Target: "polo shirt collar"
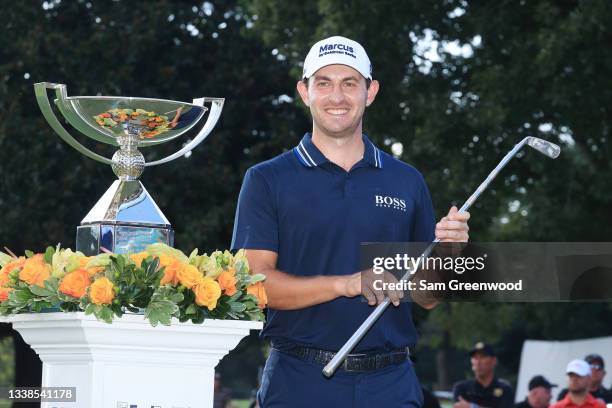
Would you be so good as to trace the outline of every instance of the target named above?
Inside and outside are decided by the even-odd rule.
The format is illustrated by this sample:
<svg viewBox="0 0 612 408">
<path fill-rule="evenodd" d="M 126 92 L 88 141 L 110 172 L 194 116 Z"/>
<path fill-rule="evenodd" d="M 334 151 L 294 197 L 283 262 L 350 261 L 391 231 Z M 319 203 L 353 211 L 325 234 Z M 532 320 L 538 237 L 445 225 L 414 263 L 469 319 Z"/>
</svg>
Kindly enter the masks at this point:
<svg viewBox="0 0 612 408">
<path fill-rule="evenodd" d="M 294 149 L 295 154 L 301 164 L 307 167 L 317 167 L 329 161 L 312 142 L 312 137 L 311 133 L 306 133 L 298 145 Z M 364 161 L 376 168 L 382 168 L 382 159 L 380 150 L 363 134 L 362 136 L 365 149 L 364 152 Z"/>
</svg>

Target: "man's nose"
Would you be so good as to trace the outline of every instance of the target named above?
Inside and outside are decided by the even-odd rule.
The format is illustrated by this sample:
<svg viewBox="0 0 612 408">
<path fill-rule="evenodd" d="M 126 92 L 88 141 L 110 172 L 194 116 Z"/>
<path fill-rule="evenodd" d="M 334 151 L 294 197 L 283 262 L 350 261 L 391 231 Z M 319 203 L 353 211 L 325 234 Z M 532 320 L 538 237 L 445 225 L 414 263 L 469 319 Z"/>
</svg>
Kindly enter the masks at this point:
<svg viewBox="0 0 612 408">
<path fill-rule="evenodd" d="M 332 89 L 332 91 L 330 95 L 330 100 L 333 102 L 338 103 L 344 101 L 345 97 L 342 86 L 342 84 L 335 84 Z"/>
</svg>

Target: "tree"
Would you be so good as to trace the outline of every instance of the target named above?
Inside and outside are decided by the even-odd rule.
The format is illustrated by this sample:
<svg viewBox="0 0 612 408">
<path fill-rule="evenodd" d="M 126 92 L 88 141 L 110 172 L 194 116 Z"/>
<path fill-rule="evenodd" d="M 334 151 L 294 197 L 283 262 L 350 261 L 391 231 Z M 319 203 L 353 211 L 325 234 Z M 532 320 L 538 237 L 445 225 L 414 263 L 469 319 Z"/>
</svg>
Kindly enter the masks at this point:
<svg viewBox="0 0 612 408">
<path fill-rule="evenodd" d="M 0 148 L 0 240 L 17 254 L 29 249 L 40 251 L 59 242 L 65 247 L 74 247 L 75 228 L 115 178 L 110 168 L 82 156 L 57 137 L 43 118 L 34 100 L 33 83 L 45 81 L 67 83 L 69 95 L 116 95 L 153 97 L 186 101 L 203 96 L 226 97 L 226 102 L 219 124 L 205 142 L 196 148 L 188 159 L 182 158 L 165 165 L 148 169 L 141 179 L 176 230 L 176 246 L 186 251 L 196 247 L 208 251 L 229 248 L 237 195 L 245 169 L 277 148 L 278 140 L 294 137 L 294 133 L 268 137 L 272 120 L 277 127 L 295 120 L 277 90 L 292 86 L 285 64 L 257 40 L 242 37 L 242 31 L 248 21 L 232 0 L 218 5 L 196 1 L 161 1 L 138 3 L 124 1 L 102 2 L 77 1 L 71 2 L 52 1 L 1 3 L 0 10 L 5 22 L 0 40 Z M 177 150 L 186 139 L 142 150 L 149 162 Z M 242 375 L 254 386 L 258 359 L 242 364 Z M 82 143 L 110 157 L 114 149 L 75 135 Z"/>
<path fill-rule="evenodd" d="M 303 57 L 312 43 L 329 35 L 344 35 L 363 43 L 373 63 L 374 75 L 381 83 L 380 95 L 366 114 L 365 129 L 373 139 L 389 151 L 391 143 L 400 142 L 404 146 L 401 159 L 414 165 L 424 174 L 440 216 L 453 203 L 461 204 L 510 148 L 528 134 L 560 143 L 564 151 L 558 160 L 550 161 L 531 151 L 522 152 L 472 208 L 471 239 L 478 241 L 498 240 L 567 241 L 607 240 L 612 226 L 603 222 L 610 206 L 610 175 L 609 110 L 612 93 L 600 84 L 609 83 L 612 56 L 604 45 L 610 42 L 610 3 L 602 1 L 552 1 L 548 0 L 494 3 L 477 1 L 405 2 L 353 0 L 344 2 L 325 0 L 307 3 L 300 8 L 286 7 L 277 0 L 242 1 L 255 24 L 252 32 L 289 61 L 297 78 Z M 523 310 L 550 310 L 546 305 L 531 305 L 524 308 L 514 305 L 452 304 L 425 315 L 417 314 L 427 334 L 425 343 L 439 347 L 438 384 L 448 388 L 450 373 L 442 355 L 450 353 L 450 346 L 466 349 L 476 338 L 503 339 Z M 475 316 L 487 316 L 486 325 Z M 544 318 L 536 312 L 533 319 Z M 584 305 L 595 310 L 598 305 Z"/>
</svg>

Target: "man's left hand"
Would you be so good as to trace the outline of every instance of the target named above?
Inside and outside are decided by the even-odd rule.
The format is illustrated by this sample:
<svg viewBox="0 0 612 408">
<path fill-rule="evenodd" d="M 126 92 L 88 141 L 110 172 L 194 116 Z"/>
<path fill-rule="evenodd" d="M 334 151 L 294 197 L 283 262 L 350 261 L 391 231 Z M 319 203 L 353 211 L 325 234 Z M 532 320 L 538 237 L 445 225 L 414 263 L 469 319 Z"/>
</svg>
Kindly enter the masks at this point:
<svg viewBox="0 0 612 408">
<path fill-rule="evenodd" d="M 457 206 L 452 206 L 446 217 L 444 217 L 436 224 L 435 237 L 442 242 L 468 242 L 469 238 L 468 230 L 469 232 L 468 221 L 470 217 L 470 212 L 458 212 Z"/>
</svg>

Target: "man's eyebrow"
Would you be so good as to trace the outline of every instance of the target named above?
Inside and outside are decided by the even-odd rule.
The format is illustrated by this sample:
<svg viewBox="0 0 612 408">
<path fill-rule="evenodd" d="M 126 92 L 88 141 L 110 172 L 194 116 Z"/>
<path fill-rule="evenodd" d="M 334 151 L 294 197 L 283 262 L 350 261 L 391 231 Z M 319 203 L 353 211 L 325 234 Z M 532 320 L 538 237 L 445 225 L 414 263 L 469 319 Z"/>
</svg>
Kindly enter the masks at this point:
<svg viewBox="0 0 612 408">
<path fill-rule="evenodd" d="M 314 78 L 315 81 L 320 80 L 327 81 L 331 81 L 331 78 L 326 76 L 324 76 L 316 75 Z M 344 82 L 349 81 L 359 81 L 359 79 L 355 76 L 351 76 L 342 78 L 343 83 Z"/>
</svg>

